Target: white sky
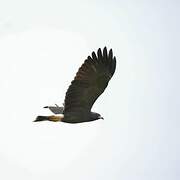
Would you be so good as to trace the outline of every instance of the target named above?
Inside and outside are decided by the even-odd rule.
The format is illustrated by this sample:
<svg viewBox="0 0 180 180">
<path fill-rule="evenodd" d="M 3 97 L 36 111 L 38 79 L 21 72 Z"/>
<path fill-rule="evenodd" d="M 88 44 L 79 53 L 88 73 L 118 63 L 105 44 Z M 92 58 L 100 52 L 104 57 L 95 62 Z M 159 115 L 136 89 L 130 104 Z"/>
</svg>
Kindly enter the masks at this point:
<svg viewBox="0 0 180 180">
<path fill-rule="evenodd" d="M 117 180 L 121 179 L 126 180 L 179 180 L 180 176 L 179 168 L 180 164 L 180 143 L 179 139 L 180 117 L 180 99 L 179 95 L 180 89 L 179 80 L 180 74 L 179 70 L 180 64 L 179 45 L 180 39 L 179 10 L 180 6 L 179 1 L 163 1 L 159 0 L 153 1 L 138 0 L 120 1 L 91 1 L 79 0 L 75 1 L 55 0 L 50 1 L 34 0 L 29 1 L 13 0 L 0 1 L 0 107 L 1 111 L 0 126 L 0 179 L 7 180 L 15 179 L 38 180 L 62 179 L 67 180 L 75 179 L 82 180 L 110 179 Z M 65 93 L 78 68 L 92 51 L 105 46 L 112 48 L 117 59 L 117 67 L 116 72 L 106 91 L 98 100 L 93 108 L 103 116 L 105 120 L 73 125 L 62 123 L 32 123 L 36 116 L 41 114 L 48 115 L 52 113 L 42 108 L 44 105 L 62 104 Z"/>
</svg>

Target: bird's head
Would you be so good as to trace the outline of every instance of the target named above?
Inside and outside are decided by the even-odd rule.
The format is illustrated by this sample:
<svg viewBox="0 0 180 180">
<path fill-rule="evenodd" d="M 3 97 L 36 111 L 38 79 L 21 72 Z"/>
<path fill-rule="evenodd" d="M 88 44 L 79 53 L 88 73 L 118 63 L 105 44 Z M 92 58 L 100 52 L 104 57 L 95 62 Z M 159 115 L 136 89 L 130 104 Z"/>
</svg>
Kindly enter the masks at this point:
<svg viewBox="0 0 180 180">
<path fill-rule="evenodd" d="M 104 121 L 104 119 L 99 113 L 91 112 L 90 120 L 91 118 L 92 122 L 94 120 L 103 119 Z"/>
<path fill-rule="evenodd" d="M 99 113 L 98 119 L 100 119 L 104 120 L 104 119 Z"/>
</svg>

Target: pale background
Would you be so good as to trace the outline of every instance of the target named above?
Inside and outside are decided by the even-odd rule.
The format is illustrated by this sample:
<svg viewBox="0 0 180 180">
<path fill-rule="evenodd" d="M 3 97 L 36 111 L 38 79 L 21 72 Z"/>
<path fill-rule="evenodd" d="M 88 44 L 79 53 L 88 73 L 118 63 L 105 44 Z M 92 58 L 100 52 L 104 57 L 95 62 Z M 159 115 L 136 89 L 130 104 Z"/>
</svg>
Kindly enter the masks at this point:
<svg viewBox="0 0 180 180">
<path fill-rule="evenodd" d="M 180 110 L 180 98 L 179 94 L 180 90 L 179 79 L 180 57 L 179 53 L 180 41 L 180 27 L 179 23 L 180 11 L 180 2 L 176 0 L 164 0 L 94 1 L 78 0 L 74 1 L 62 0 L 33 0 L 29 1 L 17 0 L 0 0 L 0 135 L 0 179 L 5 180 L 17 179 L 22 180 L 106 180 L 179 180 L 180 176 L 180 139 Z M 117 58 L 117 67 L 116 72 L 104 94 L 97 101 L 93 109 L 101 114 L 106 119 L 89 123 L 79 124 L 52 123 L 44 122 L 36 124 L 32 122 L 36 116 L 41 114 L 48 115 L 52 114 L 47 110 L 41 108 L 46 105 L 60 104 L 63 102 L 65 93 L 79 66 L 92 51 L 105 46 L 112 48 Z"/>
</svg>

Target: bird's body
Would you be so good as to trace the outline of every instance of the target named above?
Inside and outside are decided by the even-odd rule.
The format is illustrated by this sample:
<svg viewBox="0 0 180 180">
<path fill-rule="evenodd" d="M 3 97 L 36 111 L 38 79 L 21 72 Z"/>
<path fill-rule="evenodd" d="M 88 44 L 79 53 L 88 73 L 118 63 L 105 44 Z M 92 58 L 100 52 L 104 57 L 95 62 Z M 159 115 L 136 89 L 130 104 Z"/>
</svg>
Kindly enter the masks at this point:
<svg viewBox="0 0 180 180">
<path fill-rule="evenodd" d="M 35 121 L 41 121 L 45 120 L 54 121 L 60 121 L 70 123 L 76 123 L 87 122 L 99 119 L 104 119 L 97 113 L 91 112 L 91 108 L 98 97 L 103 93 L 107 86 L 109 81 L 113 75 L 115 71 L 116 65 L 116 59 L 117 58 L 113 57 L 112 48 L 108 54 L 106 47 L 102 50 L 98 48 L 97 55 L 93 51 L 91 58 L 89 55 L 88 57 L 79 69 L 74 79 L 68 89 L 65 96 L 64 107 L 54 106 L 46 106 L 46 108 L 49 108 L 53 113 L 58 114 L 63 114 L 63 116 L 38 116 Z"/>
</svg>

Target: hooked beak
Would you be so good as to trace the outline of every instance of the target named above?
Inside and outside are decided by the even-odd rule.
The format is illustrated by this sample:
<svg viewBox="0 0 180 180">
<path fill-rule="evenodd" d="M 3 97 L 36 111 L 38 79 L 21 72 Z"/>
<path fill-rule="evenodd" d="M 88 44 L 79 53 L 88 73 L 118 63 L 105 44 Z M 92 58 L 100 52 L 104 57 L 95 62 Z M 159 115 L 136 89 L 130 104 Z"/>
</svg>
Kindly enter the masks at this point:
<svg viewBox="0 0 180 180">
<path fill-rule="evenodd" d="M 103 120 L 105 119 L 101 116 L 98 118 Z"/>
</svg>

